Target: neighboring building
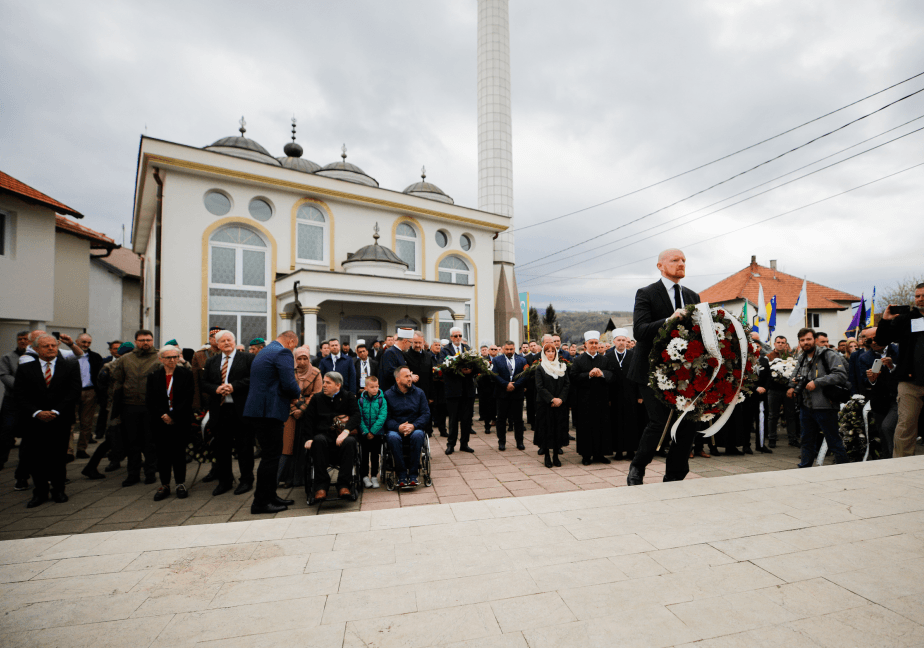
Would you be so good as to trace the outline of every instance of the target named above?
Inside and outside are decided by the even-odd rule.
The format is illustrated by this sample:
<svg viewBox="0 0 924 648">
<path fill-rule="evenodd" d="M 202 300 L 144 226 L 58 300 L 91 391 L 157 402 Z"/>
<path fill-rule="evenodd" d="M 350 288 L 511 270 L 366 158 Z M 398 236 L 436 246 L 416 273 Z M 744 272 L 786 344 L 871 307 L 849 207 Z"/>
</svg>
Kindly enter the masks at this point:
<svg viewBox="0 0 924 648">
<path fill-rule="evenodd" d="M 89 298 L 90 314 L 88 330 L 95 337 L 95 347 L 101 351 L 105 342 L 132 340 L 141 320 L 141 257 L 126 248 L 116 248 L 111 253 L 91 257 Z M 196 346 L 195 341 L 190 340 L 188 346 Z"/>
<path fill-rule="evenodd" d="M 174 337 L 190 348 L 205 342 L 209 326 L 218 325 L 233 331 L 240 340 L 273 336 L 292 327 L 315 351 L 318 339 L 337 337 L 344 341 L 380 339 L 400 325 L 423 329 L 427 338 L 448 337 L 448 328 L 459 324 L 470 342 L 494 335 L 495 288 L 493 278 L 495 235 L 507 229 L 509 217 L 461 207 L 425 177 L 401 191 L 380 188 L 377 181 L 347 159 L 345 146 L 340 160 L 323 167 L 302 157 L 302 148 L 292 140 L 278 159 L 246 135 L 243 122 L 238 136 L 227 137 L 201 149 L 145 137 L 140 142 L 132 233 L 133 252 L 144 255 L 142 278 L 143 326 L 154 330 L 157 344 Z"/>
<path fill-rule="evenodd" d="M 749 266 L 699 293 L 702 301 L 715 305 L 723 305 L 729 312 L 740 316 L 746 302 L 751 323 L 755 328 L 759 289 L 762 284 L 765 301 L 769 302 L 773 296 L 777 296 L 777 325 L 773 335 L 785 335 L 794 349 L 797 343 L 796 336 L 799 329 L 806 325 L 829 334 L 831 343 L 836 344 L 850 323 L 853 314 L 851 304 L 860 301 L 860 297 L 807 280 L 808 309 L 805 321 L 796 326 L 790 327 L 787 322 L 801 290 L 804 279 L 778 271 L 775 260 L 771 260 L 769 267 L 758 265 L 754 255 Z"/>
<path fill-rule="evenodd" d="M 604 330 L 605 336 L 607 342 L 612 342 L 613 338 L 613 331 L 619 328 L 623 328 L 627 330 L 630 338 L 633 338 L 633 316 L 611 316 L 607 322 Z"/>
</svg>

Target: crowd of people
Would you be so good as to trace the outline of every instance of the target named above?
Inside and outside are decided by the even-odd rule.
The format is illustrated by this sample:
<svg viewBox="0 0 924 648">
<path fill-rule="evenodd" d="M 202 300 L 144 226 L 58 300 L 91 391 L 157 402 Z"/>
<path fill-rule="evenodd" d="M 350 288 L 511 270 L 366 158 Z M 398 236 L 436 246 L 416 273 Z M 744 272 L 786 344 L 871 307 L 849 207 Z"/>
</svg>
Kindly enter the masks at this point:
<svg viewBox="0 0 924 648">
<path fill-rule="evenodd" d="M 356 495 L 351 476 L 357 463 L 364 488 L 380 488 L 384 467 L 379 459 L 387 443 L 398 488 L 414 488 L 420 481 L 420 451 L 426 435 L 444 437 L 446 454 L 475 451 L 470 444 L 476 412 L 486 434 L 495 434 L 498 451 L 505 451 L 510 432 L 517 450 L 526 450 L 526 427 L 532 429 L 532 443 L 547 468 L 554 469 L 573 441 L 583 464 L 629 460 L 628 484 L 641 484 L 645 467 L 657 453 L 667 459 L 665 480 L 684 479 L 690 457 L 770 452 L 782 441 L 801 449 L 800 467 L 812 466 L 822 437 L 838 463 L 849 460 L 838 430 L 839 393 L 863 396 L 872 405 L 871 432 L 880 442 L 880 458 L 914 455 L 924 389 L 924 283 L 916 288 L 914 308 L 887 307 L 879 324 L 833 346 L 824 332 L 800 329 L 796 349 L 781 335 L 762 345 L 757 385 L 716 436 L 704 437 L 700 425 L 685 423 L 672 443 L 663 433 L 669 412 L 648 387 L 648 352 L 654 335 L 666 318 L 682 315 L 684 305 L 699 302 L 698 295 L 679 285 L 685 262 L 680 251 L 666 251 L 658 261 L 663 280 L 638 291 L 634 324 L 637 341 L 624 329 L 616 329 L 608 342 L 596 331 L 586 331 L 581 344 L 565 345 L 558 335 L 548 334 L 518 346 L 512 341 L 480 344 L 479 352 L 489 370 L 442 371 L 448 359 L 472 352 L 460 328 L 451 328 L 448 339 L 427 341 L 421 332 L 403 328 L 380 342 L 359 340 L 355 349 L 337 339 L 323 341 L 315 355 L 289 330 L 270 343 L 258 338 L 243 347 L 230 331 L 212 328 L 202 349 L 182 349 L 175 339 L 155 350 L 152 332 L 139 329 L 132 342 L 110 341 L 105 359 L 92 350 L 92 337 L 85 333 L 75 338 L 38 331 L 18 333 L 16 349 L 0 359 L 0 377 L 7 391 L 0 412 L 0 468 L 8 459 L 17 437 L 22 439 L 15 476 L 15 490 L 34 489 L 28 507 L 67 501 L 65 465 L 76 458 L 89 459 L 81 473 L 93 481 L 127 465 L 122 487 L 160 482 L 154 500 L 188 497 L 187 465 L 196 459 L 212 467 L 202 482 L 216 482 L 211 495 L 254 493 L 253 513 L 280 512 L 293 502 L 276 496 L 277 485 L 303 487 L 312 501 Z M 771 362 L 794 356 L 796 366 L 788 383 L 771 378 Z M 332 486 L 327 466 L 339 467 L 337 482 Z"/>
</svg>

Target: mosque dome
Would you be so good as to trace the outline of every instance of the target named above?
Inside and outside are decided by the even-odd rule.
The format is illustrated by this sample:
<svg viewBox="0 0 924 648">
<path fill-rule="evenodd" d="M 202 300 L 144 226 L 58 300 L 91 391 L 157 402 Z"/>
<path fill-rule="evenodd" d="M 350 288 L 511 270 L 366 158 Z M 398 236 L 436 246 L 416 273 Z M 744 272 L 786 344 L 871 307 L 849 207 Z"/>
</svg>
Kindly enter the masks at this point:
<svg viewBox="0 0 924 648">
<path fill-rule="evenodd" d="M 246 123 L 243 116 L 240 121 L 240 136 L 231 136 L 219 139 L 204 149 L 207 150 L 276 166 L 280 166 L 280 162 L 273 158 L 267 150 L 254 140 L 245 137 Z"/>
<path fill-rule="evenodd" d="M 293 116 L 292 121 L 292 141 L 286 144 L 284 148 L 285 156 L 276 158 L 281 165 L 286 168 L 306 173 L 314 173 L 322 168 L 321 166 L 312 161 L 302 158 L 303 153 L 303 149 L 295 140 L 296 124 L 296 120 Z"/>
<path fill-rule="evenodd" d="M 408 268 L 408 264 L 404 261 L 393 251 L 387 247 L 378 244 L 379 237 L 379 225 L 376 223 L 373 237 L 374 243 L 361 248 L 354 253 L 348 254 L 348 258 L 341 263 L 346 273 L 370 274 L 380 276 L 403 277 Z"/>
<path fill-rule="evenodd" d="M 378 187 L 379 183 L 356 165 L 346 162 L 346 147 L 344 143 L 342 150 L 342 161 L 329 164 L 325 166 L 320 170 L 315 173 L 318 175 L 338 179 L 373 187 Z"/>
<path fill-rule="evenodd" d="M 403 193 L 441 202 L 450 204 L 454 204 L 454 200 L 434 184 L 426 182 L 426 171 L 424 166 L 421 171 L 421 181 L 413 184 L 404 189 Z"/>
</svg>

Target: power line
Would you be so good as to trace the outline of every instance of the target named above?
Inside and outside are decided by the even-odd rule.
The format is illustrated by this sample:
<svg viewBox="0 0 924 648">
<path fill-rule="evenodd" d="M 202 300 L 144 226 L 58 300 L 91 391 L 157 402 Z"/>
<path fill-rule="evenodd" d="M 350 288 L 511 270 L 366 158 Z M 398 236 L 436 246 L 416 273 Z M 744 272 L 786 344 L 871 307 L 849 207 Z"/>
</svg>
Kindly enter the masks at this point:
<svg viewBox="0 0 924 648">
<path fill-rule="evenodd" d="M 827 156 L 823 157 L 808 164 L 705 206 L 634 233 L 628 236 L 636 236 L 682 219 L 770 183 L 855 147 L 924 117 L 920 116 L 901 125 Z M 840 160 L 730 204 L 684 223 L 688 224 L 735 206 L 820 172 L 913 134 L 924 130 L 922 127 Z M 656 213 L 652 212 L 643 216 L 565 249 L 543 256 L 545 258 L 612 233 Z M 586 263 L 639 242 L 635 241 L 619 248 L 575 262 L 571 261 L 570 267 Z M 536 268 L 563 260 L 561 258 L 545 261 L 537 260 L 520 265 L 519 268 Z M 612 241 L 577 253 L 582 254 L 620 242 Z"/>
<path fill-rule="evenodd" d="M 702 169 L 756 147 L 830 116 L 903 84 L 923 75 L 924 71 L 832 111 L 753 144 L 726 155 L 683 172 L 616 197 L 566 214 L 528 225 L 507 230 L 508 233 L 525 230 L 552 222 L 599 207 L 649 189 Z"/>
<path fill-rule="evenodd" d="M 796 212 L 857 190 L 871 185 L 924 165 L 924 161 L 906 168 L 867 182 L 843 191 L 804 205 L 732 230 L 727 231 L 691 244 L 685 244 L 681 247 L 688 248 L 731 234 L 736 233 L 743 230 Z M 587 274 L 595 274 L 602 272 L 608 272 L 620 268 L 636 264 L 640 262 L 657 258 L 658 255 L 654 255 Z M 565 280 L 586 279 L 588 275 L 583 275 L 575 277 L 566 277 L 554 276 L 555 281 L 547 282 L 546 285 L 558 283 Z M 655 234 L 640 240 L 646 240 L 659 234 Z"/>
</svg>

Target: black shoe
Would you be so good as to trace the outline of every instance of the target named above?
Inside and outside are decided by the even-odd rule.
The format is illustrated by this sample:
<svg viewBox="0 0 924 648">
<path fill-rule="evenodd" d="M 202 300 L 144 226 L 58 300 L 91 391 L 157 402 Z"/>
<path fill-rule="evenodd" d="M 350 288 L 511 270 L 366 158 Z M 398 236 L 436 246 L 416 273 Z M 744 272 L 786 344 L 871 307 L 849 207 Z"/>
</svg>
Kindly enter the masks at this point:
<svg viewBox="0 0 924 648">
<path fill-rule="evenodd" d="M 66 503 L 69 499 L 67 495 L 63 491 L 59 491 L 61 492 L 52 493 L 51 499 L 56 503 Z"/>
<path fill-rule="evenodd" d="M 498 450 L 501 451 L 505 451 L 506 449 L 506 445 L 504 444 L 499 444 L 498 446 Z"/>
<path fill-rule="evenodd" d="M 768 445 L 769 448 L 776 448 L 776 441 L 770 441 Z"/>
<path fill-rule="evenodd" d="M 251 507 L 251 514 L 265 514 L 276 513 L 288 510 L 287 506 L 274 503 L 258 504 L 254 503 Z"/>
<path fill-rule="evenodd" d="M 96 438 L 91 436 L 88 440 L 88 444 L 97 444 L 97 442 Z"/>
<path fill-rule="evenodd" d="M 721 456 L 722 452 L 721 454 L 716 446 L 709 446 L 709 454 L 713 456 Z"/>
<path fill-rule="evenodd" d="M 569 434 L 569 440 L 574 441 L 576 440 L 576 437 L 572 435 Z"/>
<path fill-rule="evenodd" d="M 84 459 L 88 459 L 91 457 L 90 456 L 86 451 L 82 450 L 78 450 L 76 453 L 76 458 Z"/>
<path fill-rule="evenodd" d="M 215 481 L 219 478 L 218 477 L 215 471 L 211 470 L 201 481 L 205 483 L 209 483 L 210 482 Z"/>
<path fill-rule="evenodd" d="M 746 446 L 743 450 L 743 454 L 748 455 L 753 455 L 754 453 L 750 446 Z"/>
<path fill-rule="evenodd" d="M 765 454 L 772 454 L 772 450 L 766 447 L 762 446 L 758 446 L 757 449 L 760 453 Z"/>
<path fill-rule="evenodd" d="M 611 464 L 611 460 L 610 460 L 604 456 L 600 456 L 593 460 L 599 463 L 606 464 Z"/>
<path fill-rule="evenodd" d="M 184 499 L 188 497 L 188 489 L 182 484 L 177 486 L 176 493 L 178 499 Z"/>
<path fill-rule="evenodd" d="M 91 469 L 88 467 L 86 467 L 80 472 L 89 479 L 96 480 L 105 479 L 105 475 L 99 472 L 96 468 Z"/>
<path fill-rule="evenodd" d="M 627 477 L 627 483 L 629 486 L 636 485 L 642 485 L 643 483 L 644 472 L 638 468 L 631 465 Z"/>
<path fill-rule="evenodd" d="M 137 484 L 141 481 L 139 476 L 128 476 L 122 483 L 122 487 L 128 487 Z"/>
<path fill-rule="evenodd" d="M 439 436 L 441 437 L 448 438 L 448 433 L 444 431 L 440 431 L 440 432 Z"/>
<path fill-rule="evenodd" d="M 582 464 L 583 466 L 587 466 L 591 465 L 592 461 L 590 457 L 586 457 L 582 458 Z"/>
<path fill-rule="evenodd" d="M 537 450 L 537 454 L 540 456 L 546 454 L 546 450 L 542 449 L 544 448 L 540 448 Z"/>
<path fill-rule="evenodd" d="M 48 501 L 48 495 L 33 495 L 32 499 L 27 503 L 26 508 L 34 508 Z"/>
<path fill-rule="evenodd" d="M 729 447 L 731 448 L 726 448 L 725 453 L 726 456 L 742 456 L 745 454 L 734 447 Z"/>
<path fill-rule="evenodd" d="M 553 466 L 552 460 L 549 454 L 545 453 L 544 459 L 544 463 L 545 467 L 550 468 Z"/>
<path fill-rule="evenodd" d="M 621 461 L 624 457 L 622 452 L 618 452 L 613 454 L 613 460 L 617 461 Z"/>
<path fill-rule="evenodd" d="M 517 443 L 516 447 L 517 447 L 518 450 L 523 451 L 525 450 L 525 445 L 522 443 Z"/>
<path fill-rule="evenodd" d="M 281 498 L 277 495 L 273 501 L 273 503 L 282 506 L 290 506 L 295 504 L 294 500 Z"/>
<path fill-rule="evenodd" d="M 112 472 L 116 470 L 120 469 L 121 466 L 119 461 L 111 461 L 104 470 L 104 472 Z"/>
<path fill-rule="evenodd" d="M 220 482 L 213 491 L 212 495 L 217 496 L 221 495 L 229 491 L 231 491 L 232 487 L 232 483 L 224 484 Z"/>
<path fill-rule="evenodd" d="M 155 502 L 160 501 L 164 499 L 169 496 L 170 492 L 170 488 L 166 485 L 162 485 L 155 494 L 153 498 Z"/>
<path fill-rule="evenodd" d="M 156 475 L 155 473 L 151 473 L 146 475 L 144 482 L 147 485 L 151 485 L 155 483 L 156 483 Z"/>
<path fill-rule="evenodd" d="M 553 455 L 552 465 L 555 467 L 561 467 L 562 465 L 558 454 Z"/>
<path fill-rule="evenodd" d="M 258 459 L 262 457 L 262 450 L 263 449 L 259 450 L 254 453 L 254 459 Z"/>
<path fill-rule="evenodd" d="M 29 484 L 28 479 L 19 479 L 15 481 L 14 490 L 17 491 L 24 491 L 29 489 Z"/>
<path fill-rule="evenodd" d="M 66 464 L 68 464 L 74 461 L 75 460 L 75 456 L 71 454 L 67 454 L 66 459 Z"/>
<path fill-rule="evenodd" d="M 245 493 L 249 491 L 253 488 L 253 484 L 250 482 L 240 482 L 238 486 L 234 491 L 234 495 L 240 495 Z"/>
<path fill-rule="evenodd" d="M 460 451 L 462 451 L 470 453 L 474 453 L 476 451 L 470 447 L 466 445 L 464 446 L 460 446 Z"/>
<path fill-rule="evenodd" d="M 453 454 L 454 450 L 454 447 L 450 445 L 447 444 L 447 446 L 445 452 L 446 455 L 450 455 Z"/>
<path fill-rule="evenodd" d="M 790 441 L 788 442 L 789 446 L 799 448 L 801 447 L 801 444 L 796 442 Z"/>
</svg>

